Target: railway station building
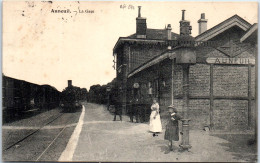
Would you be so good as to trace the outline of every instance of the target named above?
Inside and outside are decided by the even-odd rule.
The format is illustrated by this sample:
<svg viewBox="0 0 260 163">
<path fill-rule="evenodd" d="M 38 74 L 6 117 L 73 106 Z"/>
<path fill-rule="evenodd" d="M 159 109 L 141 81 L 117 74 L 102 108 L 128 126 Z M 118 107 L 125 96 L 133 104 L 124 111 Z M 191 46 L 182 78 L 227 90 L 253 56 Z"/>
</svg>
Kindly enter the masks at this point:
<svg viewBox="0 0 260 163">
<path fill-rule="evenodd" d="M 139 103 L 143 109 L 144 120 L 148 120 L 153 97 L 158 98 L 161 112 L 166 112 L 168 106 L 174 104 L 179 112 L 184 113 L 184 89 L 187 85 L 184 85 L 184 68 L 188 72 L 188 114 L 190 120 L 190 127 L 194 129 L 202 129 L 208 126 L 211 130 L 232 131 L 237 130 L 241 131 L 254 129 L 256 125 L 257 113 L 256 99 L 257 93 L 256 89 L 257 85 L 256 67 L 257 61 L 257 24 L 251 24 L 239 16 L 235 15 L 223 21 L 211 28 L 207 30 L 207 20 L 203 12 L 198 21 L 199 31 L 199 35 L 185 40 L 182 34 L 190 35 L 191 29 L 190 22 L 185 20 L 184 11 L 180 23 L 180 34 L 173 33 L 170 24 L 163 29 L 147 29 L 146 18 L 141 17 L 140 7 L 136 21 L 136 33 L 127 37 L 120 37 L 116 43 L 113 50 L 113 54 L 116 58 L 117 83 L 118 83 L 121 104 L 125 113 L 130 109 L 134 98 L 139 97 Z M 184 44 L 190 44 L 189 48 Z"/>
</svg>

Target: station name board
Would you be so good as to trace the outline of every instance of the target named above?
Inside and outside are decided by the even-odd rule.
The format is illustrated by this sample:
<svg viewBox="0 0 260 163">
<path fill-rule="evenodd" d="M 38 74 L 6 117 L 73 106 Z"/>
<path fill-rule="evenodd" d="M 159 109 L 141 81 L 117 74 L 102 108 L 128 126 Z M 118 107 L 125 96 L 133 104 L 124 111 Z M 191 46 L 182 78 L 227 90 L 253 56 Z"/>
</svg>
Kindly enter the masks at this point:
<svg viewBox="0 0 260 163">
<path fill-rule="evenodd" d="M 212 64 L 238 64 L 242 65 L 240 64 L 245 65 L 250 64 L 254 65 L 255 63 L 255 59 L 247 58 L 220 58 L 214 57 L 210 57 L 206 59 L 206 62 Z"/>
</svg>

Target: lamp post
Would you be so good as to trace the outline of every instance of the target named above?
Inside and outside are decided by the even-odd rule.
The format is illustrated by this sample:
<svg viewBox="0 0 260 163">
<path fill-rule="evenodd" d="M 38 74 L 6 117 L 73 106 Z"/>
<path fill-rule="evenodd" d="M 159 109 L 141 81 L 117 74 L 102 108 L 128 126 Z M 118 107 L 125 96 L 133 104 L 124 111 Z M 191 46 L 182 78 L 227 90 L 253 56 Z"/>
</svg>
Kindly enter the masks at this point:
<svg viewBox="0 0 260 163">
<path fill-rule="evenodd" d="M 190 65 L 195 64 L 196 62 L 196 53 L 194 47 L 192 47 L 192 46 L 194 42 L 191 40 L 190 39 L 190 44 L 188 47 L 186 41 L 185 45 L 186 46 L 182 45 L 177 49 L 175 51 L 177 55 L 176 56 L 176 64 L 181 65 L 182 67 L 183 76 L 182 80 L 183 86 L 183 109 L 182 109 L 184 114 L 183 115 L 183 119 L 181 119 L 182 123 L 182 133 L 181 131 L 182 138 L 182 142 L 180 146 L 183 150 L 188 150 L 192 147 L 191 146 L 189 143 L 189 120 L 190 122 L 189 115 L 189 71 Z"/>
<path fill-rule="evenodd" d="M 187 150 L 191 148 L 191 145 L 189 143 L 189 120 L 190 122 L 189 115 L 189 97 L 188 99 L 189 93 L 189 64 L 184 64 L 182 65 L 183 69 L 183 107 L 184 115 L 182 120 L 182 142 L 180 146 L 182 149 Z"/>
<path fill-rule="evenodd" d="M 183 75 L 183 109 L 184 115 L 182 120 L 181 118 L 182 124 L 182 133 L 181 131 L 182 137 L 182 141 L 180 147 L 184 150 L 188 150 L 192 147 L 189 143 L 189 120 L 190 122 L 189 115 L 189 69 L 191 64 L 195 64 L 196 62 L 196 54 L 194 46 L 194 39 L 191 35 L 190 37 L 192 27 L 191 29 L 190 22 L 186 20 L 185 19 L 185 10 L 182 10 L 182 19 L 180 22 L 180 36 L 178 40 L 179 44 L 178 42 L 179 48 L 175 50 L 177 54 L 176 59 L 176 64 L 178 64 L 182 65 Z"/>
</svg>

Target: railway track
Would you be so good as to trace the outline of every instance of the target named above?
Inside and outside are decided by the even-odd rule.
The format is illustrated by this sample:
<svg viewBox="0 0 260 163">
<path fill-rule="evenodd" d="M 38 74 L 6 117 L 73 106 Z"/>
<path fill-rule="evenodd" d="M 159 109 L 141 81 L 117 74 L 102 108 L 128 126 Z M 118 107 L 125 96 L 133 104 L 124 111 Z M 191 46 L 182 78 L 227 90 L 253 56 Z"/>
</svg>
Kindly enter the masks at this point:
<svg viewBox="0 0 260 163">
<path fill-rule="evenodd" d="M 64 146 L 65 145 L 57 147 L 57 142 L 63 142 L 70 138 L 70 134 L 75 129 L 71 128 L 67 129 L 72 122 L 73 124 L 78 122 L 78 117 L 82 110 L 79 112 L 71 113 L 67 114 L 67 112 L 60 112 L 53 115 L 49 117 L 44 121 L 40 127 L 30 131 L 30 132 L 25 135 L 19 137 L 5 147 L 3 147 L 2 153 L 4 156 L 3 160 L 10 161 L 16 161 L 14 160 L 20 161 L 24 160 L 25 161 L 39 161 L 48 160 L 52 161 L 57 159 L 57 156 Z M 54 130 L 46 131 L 46 127 L 50 126 L 50 124 L 54 124 Z M 58 149 L 57 154 L 55 153 L 50 154 L 54 147 Z M 55 127 L 56 123 L 57 125 L 58 128 Z M 26 152 L 29 152 L 27 156 Z M 62 140 L 60 139 L 62 135 Z M 63 137 L 65 138 L 63 141 Z"/>
<path fill-rule="evenodd" d="M 55 137 L 49 144 L 41 154 L 39 155 L 35 161 L 39 161 L 42 157 L 48 150 L 56 140 L 62 133 L 68 125 L 69 124 L 70 124 L 71 121 L 72 122 L 72 120 L 70 120 L 70 121 L 68 124 L 65 124 L 62 128 L 62 129 Z M 82 107 L 83 109 L 83 106 Z"/>
<path fill-rule="evenodd" d="M 25 140 L 31 136 L 38 132 L 44 127 L 50 124 L 62 116 L 64 113 L 60 113 L 60 114 L 56 116 L 52 119 L 43 125 L 39 128 L 33 131 L 17 141 L 13 143 L 4 149 L 3 151 L 6 151 L 13 147 L 21 142 Z"/>
<path fill-rule="evenodd" d="M 64 127 L 62 129 L 51 142 L 45 149 L 37 158 L 35 161 L 39 161 L 41 158 L 48 150 L 51 146 L 61 134 L 64 130 L 66 127 L 66 125 L 64 125 Z"/>
</svg>

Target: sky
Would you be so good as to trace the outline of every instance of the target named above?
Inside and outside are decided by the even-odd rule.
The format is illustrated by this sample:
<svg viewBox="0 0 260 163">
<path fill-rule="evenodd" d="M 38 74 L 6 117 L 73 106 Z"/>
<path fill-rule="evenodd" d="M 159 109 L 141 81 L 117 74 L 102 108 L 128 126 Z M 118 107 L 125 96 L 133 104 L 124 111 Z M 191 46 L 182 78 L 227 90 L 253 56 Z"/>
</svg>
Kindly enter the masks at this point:
<svg viewBox="0 0 260 163">
<path fill-rule="evenodd" d="M 190 21 L 192 26 L 192 36 L 198 36 L 198 21 L 201 13 L 205 13 L 208 24 L 208 29 L 220 23 L 230 17 L 236 14 L 252 24 L 258 22 L 258 10 L 256 2 L 154 2 L 145 2 L 117 1 L 113 2 L 73 1 L 4 1 L 3 4 L 3 35 L 2 68 L 4 75 L 38 84 L 49 84 L 61 91 L 67 86 L 67 80 L 72 80 L 73 85 L 76 86 L 89 89 L 90 85 L 99 84 L 101 85 L 106 84 L 116 77 L 116 72 L 113 68 L 113 48 L 118 38 L 128 36 L 135 33 L 136 27 L 136 18 L 138 14 L 138 6 L 142 6 L 141 15 L 147 18 L 147 27 L 155 29 L 163 29 L 167 23 L 172 25 L 172 32 L 179 33 L 179 22 L 181 18 L 181 10 L 186 9 L 185 19 Z M 56 13 L 51 11 L 62 10 L 66 10 L 70 9 L 70 13 Z M 95 11 L 91 13 L 87 12 Z"/>
</svg>

